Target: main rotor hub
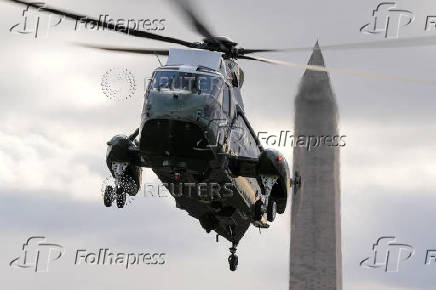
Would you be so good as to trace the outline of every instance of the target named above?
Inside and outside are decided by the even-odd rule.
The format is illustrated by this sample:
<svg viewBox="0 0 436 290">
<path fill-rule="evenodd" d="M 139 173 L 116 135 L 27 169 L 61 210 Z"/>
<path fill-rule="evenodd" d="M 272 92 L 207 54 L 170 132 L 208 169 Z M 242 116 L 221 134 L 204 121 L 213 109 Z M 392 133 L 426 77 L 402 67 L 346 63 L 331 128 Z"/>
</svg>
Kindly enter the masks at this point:
<svg viewBox="0 0 436 290">
<path fill-rule="evenodd" d="M 208 37 L 203 39 L 203 43 L 199 44 L 198 47 L 199 48 L 207 49 L 212 51 L 216 51 L 224 53 L 224 57 L 227 58 L 236 58 L 239 50 L 236 47 L 238 43 L 232 41 L 230 38 L 221 36 L 222 37 Z"/>
<path fill-rule="evenodd" d="M 210 45 L 211 44 L 215 44 L 220 43 L 224 45 L 229 48 L 231 48 L 235 47 L 238 43 L 233 42 L 230 38 L 223 36 L 219 36 L 215 37 L 207 37 L 203 39 L 203 42 Z"/>
</svg>

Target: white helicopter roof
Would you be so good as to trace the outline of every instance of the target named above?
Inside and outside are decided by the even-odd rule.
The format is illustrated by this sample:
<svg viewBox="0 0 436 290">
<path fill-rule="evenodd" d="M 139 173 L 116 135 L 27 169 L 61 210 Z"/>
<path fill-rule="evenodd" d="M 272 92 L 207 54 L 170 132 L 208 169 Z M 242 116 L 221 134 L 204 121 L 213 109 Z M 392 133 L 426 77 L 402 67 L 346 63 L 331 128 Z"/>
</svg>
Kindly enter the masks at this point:
<svg viewBox="0 0 436 290">
<path fill-rule="evenodd" d="M 168 61 L 167 59 L 167 65 L 181 66 L 180 65 L 197 67 L 202 66 L 218 71 L 220 71 L 221 64 L 222 60 L 222 53 L 213 51 L 198 49 L 186 49 L 172 48 L 169 51 Z"/>
</svg>

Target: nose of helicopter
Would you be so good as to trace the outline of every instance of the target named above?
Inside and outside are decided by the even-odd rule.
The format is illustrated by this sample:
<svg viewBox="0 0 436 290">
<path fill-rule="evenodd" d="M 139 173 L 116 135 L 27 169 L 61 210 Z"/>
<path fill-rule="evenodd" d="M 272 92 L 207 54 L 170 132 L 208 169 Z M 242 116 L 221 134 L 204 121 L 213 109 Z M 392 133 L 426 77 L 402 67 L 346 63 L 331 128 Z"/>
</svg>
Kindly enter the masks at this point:
<svg viewBox="0 0 436 290">
<path fill-rule="evenodd" d="M 177 120 L 170 118 L 159 118 L 157 119 L 150 119 L 143 123 L 141 130 L 140 142 L 139 146 L 141 152 L 147 154 L 147 156 L 153 156 L 157 158 L 158 166 L 162 166 L 162 161 L 167 159 L 178 158 L 206 161 L 212 159 L 212 154 L 206 145 L 208 144 L 205 138 L 204 129 L 199 122 L 181 120 Z"/>
<path fill-rule="evenodd" d="M 215 115 L 214 113 L 219 107 L 217 101 L 210 95 L 179 91 L 153 91 L 148 95 L 142 116 L 141 134 L 140 141 L 140 150 L 143 152 L 151 152 L 156 155 L 167 156 L 182 156 L 205 160 L 209 159 L 210 150 L 200 150 L 201 148 L 206 149 L 207 142 L 205 135 L 211 118 Z"/>
</svg>

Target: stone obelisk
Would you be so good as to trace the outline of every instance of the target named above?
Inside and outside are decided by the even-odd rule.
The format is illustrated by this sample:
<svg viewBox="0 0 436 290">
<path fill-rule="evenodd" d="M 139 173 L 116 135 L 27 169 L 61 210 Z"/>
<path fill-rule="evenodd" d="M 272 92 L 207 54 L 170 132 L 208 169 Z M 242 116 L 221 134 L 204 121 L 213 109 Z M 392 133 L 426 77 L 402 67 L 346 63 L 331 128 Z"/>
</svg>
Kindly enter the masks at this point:
<svg viewBox="0 0 436 290">
<path fill-rule="evenodd" d="M 338 140 L 329 139 L 338 136 L 338 111 L 328 72 L 306 70 L 302 78 L 297 96 L 295 100 L 295 139 L 300 136 L 313 144 L 311 148 L 294 143 L 293 162 L 293 172 L 298 172 L 302 180 L 301 186 L 292 195 L 290 258 L 290 290 L 342 290 L 341 222 L 340 199 L 339 145 L 335 145 Z M 323 56 L 317 42 L 309 61 L 310 65 L 325 66 Z"/>
</svg>

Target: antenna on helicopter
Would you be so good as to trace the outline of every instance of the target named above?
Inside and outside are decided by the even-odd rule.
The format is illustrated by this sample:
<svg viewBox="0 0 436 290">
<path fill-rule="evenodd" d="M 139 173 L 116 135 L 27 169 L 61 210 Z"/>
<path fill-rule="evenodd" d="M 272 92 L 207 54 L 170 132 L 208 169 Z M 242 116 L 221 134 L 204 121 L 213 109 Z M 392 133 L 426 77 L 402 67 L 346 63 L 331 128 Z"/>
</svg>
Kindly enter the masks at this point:
<svg viewBox="0 0 436 290">
<path fill-rule="evenodd" d="M 160 66 L 164 66 L 163 65 L 160 60 L 158 55 L 156 53 L 155 55 L 160 65 Z"/>
</svg>

